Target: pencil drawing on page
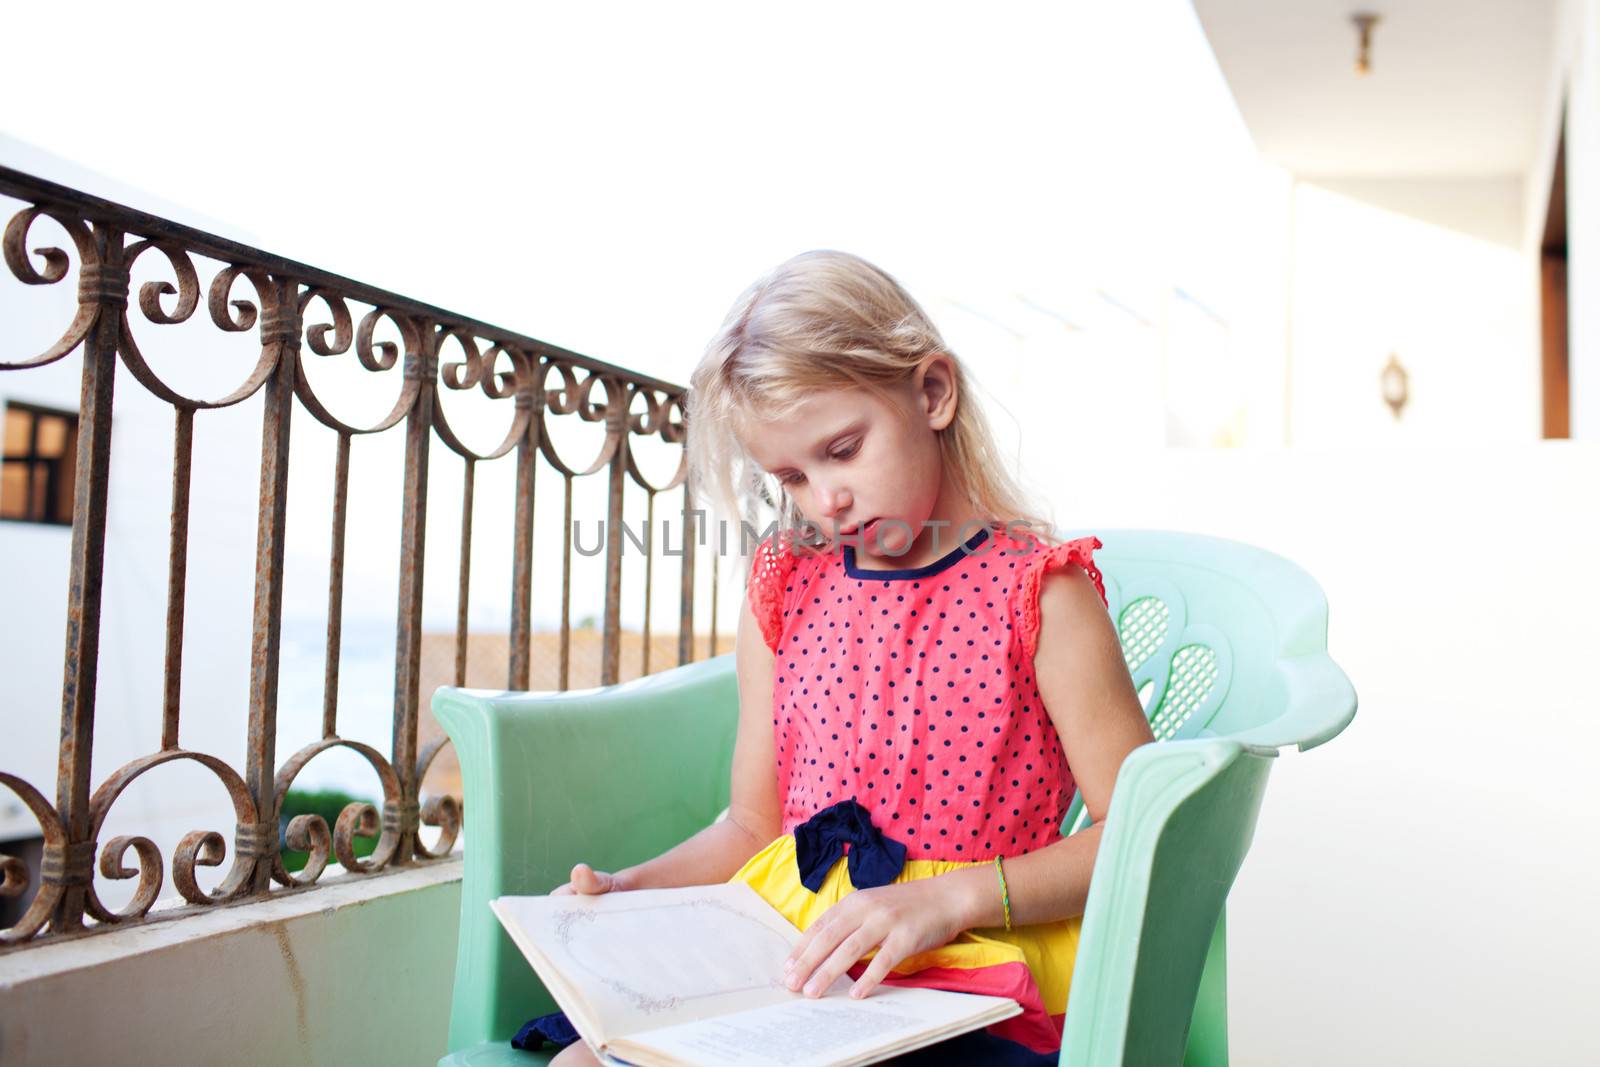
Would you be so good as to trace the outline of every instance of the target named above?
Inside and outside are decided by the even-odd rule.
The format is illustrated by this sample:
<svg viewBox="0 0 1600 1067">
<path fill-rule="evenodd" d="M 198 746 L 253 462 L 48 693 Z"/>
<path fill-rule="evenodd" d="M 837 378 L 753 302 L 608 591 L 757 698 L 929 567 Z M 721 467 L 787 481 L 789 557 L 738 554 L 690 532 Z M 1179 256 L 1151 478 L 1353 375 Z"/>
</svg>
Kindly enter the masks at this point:
<svg viewBox="0 0 1600 1067">
<path fill-rule="evenodd" d="M 753 990 L 780 988 L 779 966 L 789 947 L 781 935 L 749 915 L 717 899 L 695 898 L 668 905 L 650 905 L 606 911 L 604 933 L 595 932 L 600 913 L 590 908 L 566 908 L 554 914 L 551 927 L 558 943 L 571 961 L 647 1016 L 669 1012 L 694 1000 Z M 744 923 L 755 953 L 727 953 L 724 944 L 703 935 L 707 928 L 700 920 L 715 911 Z M 707 985 L 707 975 L 715 975 L 715 983 Z"/>
</svg>

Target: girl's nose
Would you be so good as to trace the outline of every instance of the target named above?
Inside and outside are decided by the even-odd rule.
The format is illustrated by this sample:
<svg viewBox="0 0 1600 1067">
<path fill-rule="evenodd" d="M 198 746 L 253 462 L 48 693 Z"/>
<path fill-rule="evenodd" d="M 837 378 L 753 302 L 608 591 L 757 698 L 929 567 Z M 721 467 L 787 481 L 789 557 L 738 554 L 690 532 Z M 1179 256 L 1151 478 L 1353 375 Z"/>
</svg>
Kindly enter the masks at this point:
<svg viewBox="0 0 1600 1067">
<path fill-rule="evenodd" d="M 843 489 L 823 490 L 822 496 L 824 517 L 831 519 L 845 510 L 850 504 L 851 500 L 848 491 Z"/>
</svg>

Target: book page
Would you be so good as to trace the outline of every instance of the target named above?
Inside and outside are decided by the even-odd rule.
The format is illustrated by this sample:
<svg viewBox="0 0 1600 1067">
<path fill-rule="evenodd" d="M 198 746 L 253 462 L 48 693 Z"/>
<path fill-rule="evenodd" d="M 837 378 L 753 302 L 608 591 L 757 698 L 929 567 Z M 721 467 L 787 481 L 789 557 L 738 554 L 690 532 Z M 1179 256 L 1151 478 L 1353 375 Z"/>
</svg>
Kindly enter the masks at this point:
<svg viewBox="0 0 1600 1067">
<path fill-rule="evenodd" d="M 639 1062 L 697 1064 L 706 1067 L 824 1067 L 872 1062 L 1019 1014 L 1022 1009 L 1014 1000 L 917 988 L 880 986 L 869 996 L 856 1001 L 841 993 L 773 1005 L 736 1014 L 637 1034 L 615 1043 L 616 1055 Z"/>
<path fill-rule="evenodd" d="M 781 984 L 782 964 L 800 932 L 743 882 L 709 886 L 633 891 L 595 896 L 501 897 L 491 905 L 575 1025 L 581 1025 L 569 1003 L 575 989 L 581 996 L 581 1008 L 592 1014 L 594 1026 L 606 1041 L 631 1033 L 803 998 Z M 852 980 L 842 975 L 831 988 L 847 990 Z"/>
</svg>

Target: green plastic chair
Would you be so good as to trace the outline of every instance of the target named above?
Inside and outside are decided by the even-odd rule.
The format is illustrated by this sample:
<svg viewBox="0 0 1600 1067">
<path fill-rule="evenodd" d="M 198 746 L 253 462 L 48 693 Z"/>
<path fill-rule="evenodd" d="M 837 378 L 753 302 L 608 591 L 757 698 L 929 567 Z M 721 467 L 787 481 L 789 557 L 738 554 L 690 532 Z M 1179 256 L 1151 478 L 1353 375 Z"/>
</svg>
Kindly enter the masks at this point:
<svg viewBox="0 0 1600 1067">
<path fill-rule="evenodd" d="M 1288 744 L 1307 750 L 1336 736 L 1354 717 L 1357 696 L 1345 675 L 1326 654 L 1327 603 L 1318 584 L 1294 563 L 1252 545 L 1167 530 L 1092 531 L 1105 545 L 1096 555 L 1131 674 L 1160 743 L 1135 750 L 1120 768 L 1087 902 L 1065 1025 L 1061 1063 L 1075 1067 L 1121 1064 L 1219 1067 L 1228 1063 L 1225 899 L 1252 838 L 1272 756 Z M 513 1050 L 507 1041 L 525 1021 L 558 1008 L 486 905 L 499 894 L 541 894 L 562 883 L 578 860 L 613 870 L 653 856 L 709 824 L 727 804 L 737 711 L 734 655 L 730 653 L 609 687 L 536 694 L 440 688 L 431 706 L 457 747 L 470 816 L 449 1047 L 440 1067 L 540 1064 L 550 1056 Z M 1076 800 L 1064 824 L 1075 833 L 1086 821 Z"/>
</svg>

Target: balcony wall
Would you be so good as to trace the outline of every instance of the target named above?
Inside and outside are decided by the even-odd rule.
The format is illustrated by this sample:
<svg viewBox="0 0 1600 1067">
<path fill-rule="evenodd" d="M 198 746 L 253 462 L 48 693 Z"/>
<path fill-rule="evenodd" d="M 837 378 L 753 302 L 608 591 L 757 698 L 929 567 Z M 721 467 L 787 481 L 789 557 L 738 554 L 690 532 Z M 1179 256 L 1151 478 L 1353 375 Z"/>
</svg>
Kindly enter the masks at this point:
<svg viewBox="0 0 1600 1067">
<path fill-rule="evenodd" d="M 340 880 L 330 871 L 316 890 L 99 935 L 38 945 L 0 959 L 0 1061 L 11 1067 L 60 1067 L 64 1064 L 160 1063 L 165 1065 L 272 1064 L 431 1064 L 444 1054 L 457 941 L 461 864 L 458 859 L 376 878 Z"/>
</svg>

